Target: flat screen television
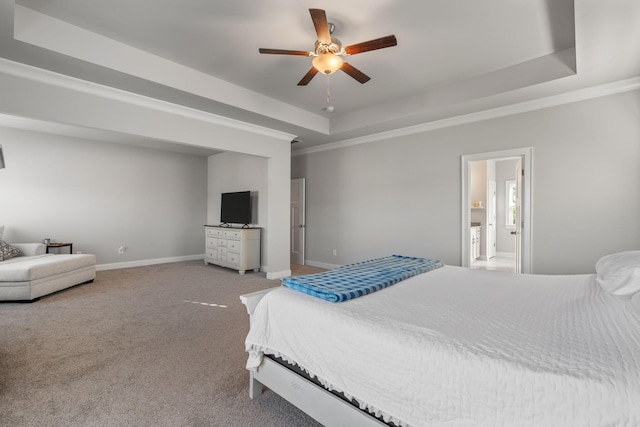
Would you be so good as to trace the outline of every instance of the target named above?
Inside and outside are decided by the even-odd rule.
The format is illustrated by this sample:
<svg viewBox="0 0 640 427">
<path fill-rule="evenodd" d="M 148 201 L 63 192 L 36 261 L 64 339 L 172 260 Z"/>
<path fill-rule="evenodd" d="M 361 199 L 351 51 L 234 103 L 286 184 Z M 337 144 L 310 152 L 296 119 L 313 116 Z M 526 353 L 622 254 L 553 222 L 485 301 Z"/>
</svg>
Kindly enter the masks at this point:
<svg viewBox="0 0 640 427">
<path fill-rule="evenodd" d="M 221 202 L 220 222 L 224 224 L 240 224 L 247 225 L 252 222 L 251 198 L 250 191 L 238 192 L 222 193 Z"/>
</svg>

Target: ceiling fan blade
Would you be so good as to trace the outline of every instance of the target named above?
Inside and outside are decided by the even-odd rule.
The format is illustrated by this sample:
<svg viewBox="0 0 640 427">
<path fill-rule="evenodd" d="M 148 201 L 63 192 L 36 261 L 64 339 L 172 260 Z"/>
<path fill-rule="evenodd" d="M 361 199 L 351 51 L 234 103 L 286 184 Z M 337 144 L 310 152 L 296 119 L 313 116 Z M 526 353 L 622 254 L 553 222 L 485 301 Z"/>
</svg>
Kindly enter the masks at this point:
<svg viewBox="0 0 640 427">
<path fill-rule="evenodd" d="M 359 70 L 348 63 L 344 62 L 340 69 L 347 74 L 362 84 L 363 84 L 370 80 L 370 78 Z"/>
<path fill-rule="evenodd" d="M 346 54 L 351 55 L 384 48 L 395 46 L 397 45 L 397 41 L 395 35 L 387 36 L 348 46 L 349 47 L 344 48 Z"/>
<path fill-rule="evenodd" d="M 318 70 L 314 67 L 312 67 L 298 83 L 297 85 L 302 86 L 304 86 L 308 84 L 311 80 L 318 72 Z"/>
<path fill-rule="evenodd" d="M 310 14 L 312 19 L 319 42 L 325 44 L 331 44 L 331 37 L 325 11 L 321 9 L 309 9 Z"/>
<path fill-rule="evenodd" d="M 311 56 L 311 53 L 307 51 L 303 51 L 287 50 L 277 49 L 259 48 L 259 53 L 264 54 L 276 54 L 283 55 L 306 56 Z"/>
</svg>

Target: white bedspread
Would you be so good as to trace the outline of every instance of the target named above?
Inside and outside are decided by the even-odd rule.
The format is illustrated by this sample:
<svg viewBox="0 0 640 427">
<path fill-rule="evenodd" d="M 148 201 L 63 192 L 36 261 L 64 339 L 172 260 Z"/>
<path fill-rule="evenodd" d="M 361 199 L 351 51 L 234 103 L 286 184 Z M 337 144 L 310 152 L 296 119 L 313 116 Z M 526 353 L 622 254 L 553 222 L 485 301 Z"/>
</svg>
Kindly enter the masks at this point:
<svg viewBox="0 0 640 427">
<path fill-rule="evenodd" d="M 284 288 L 267 293 L 256 308 L 246 343 L 249 358 L 247 368 L 256 368 L 261 361 L 262 353 L 273 354 L 296 363 L 327 386 L 356 399 L 364 407 L 402 426 L 640 426 L 640 301 L 621 298 L 605 293 L 596 283 L 593 275 L 559 276 L 521 275 L 445 266 L 364 297 L 341 303 L 331 303 Z"/>
</svg>

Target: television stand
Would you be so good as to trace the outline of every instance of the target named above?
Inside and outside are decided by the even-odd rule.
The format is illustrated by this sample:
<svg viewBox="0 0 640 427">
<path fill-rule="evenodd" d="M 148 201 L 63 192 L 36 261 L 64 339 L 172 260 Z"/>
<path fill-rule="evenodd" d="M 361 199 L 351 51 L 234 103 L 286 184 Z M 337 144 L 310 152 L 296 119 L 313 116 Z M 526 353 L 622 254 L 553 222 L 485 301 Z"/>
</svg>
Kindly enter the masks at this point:
<svg viewBox="0 0 640 427">
<path fill-rule="evenodd" d="M 251 270 L 255 272 L 260 271 L 260 248 L 261 228 L 244 227 L 240 228 L 232 227 L 228 224 L 219 226 L 205 225 L 205 237 L 206 241 L 204 265 L 212 264 L 236 270 L 241 274 Z"/>
</svg>

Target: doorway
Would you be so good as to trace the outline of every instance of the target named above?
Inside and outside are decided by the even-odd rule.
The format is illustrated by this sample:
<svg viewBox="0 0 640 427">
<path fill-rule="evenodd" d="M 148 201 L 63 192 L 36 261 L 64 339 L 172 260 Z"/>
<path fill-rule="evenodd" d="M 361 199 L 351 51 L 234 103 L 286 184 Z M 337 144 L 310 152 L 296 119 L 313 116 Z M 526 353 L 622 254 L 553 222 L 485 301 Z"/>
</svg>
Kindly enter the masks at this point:
<svg viewBox="0 0 640 427">
<path fill-rule="evenodd" d="M 305 265 L 305 178 L 291 180 L 290 213 L 290 234 L 291 238 L 290 247 L 290 264 Z"/>
<path fill-rule="evenodd" d="M 531 273 L 531 220 L 532 204 L 531 200 L 532 148 L 525 148 L 466 155 L 462 156 L 462 200 L 461 211 L 462 223 L 461 266 L 479 268 Z M 507 189 L 506 180 L 502 174 L 496 181 L 496 163 L 511 168 L 512 173 L 510 181 L 517 181 L 521 190 L 517 208 L 518 218 L 517 224 L 508 214 Z M 484 176 L 472 183 L 472 176 L 477 172 L 479 165 L 484 165 Z M 517 173 L 512 165 L 519 159 L 520 165 Z M 480 253 L 476 249 L 477 241 L 480 241 Z M 512 226 L 506 226 L 510 220 Z"/>
</svg>

